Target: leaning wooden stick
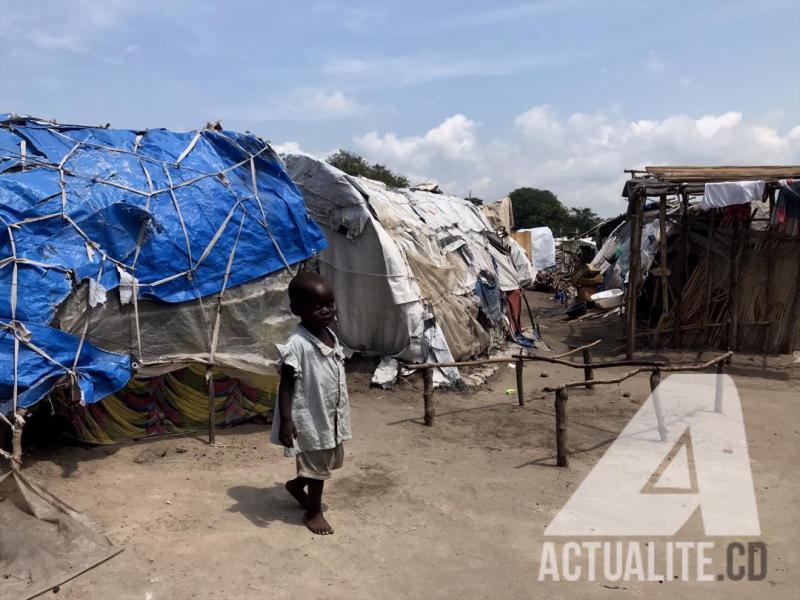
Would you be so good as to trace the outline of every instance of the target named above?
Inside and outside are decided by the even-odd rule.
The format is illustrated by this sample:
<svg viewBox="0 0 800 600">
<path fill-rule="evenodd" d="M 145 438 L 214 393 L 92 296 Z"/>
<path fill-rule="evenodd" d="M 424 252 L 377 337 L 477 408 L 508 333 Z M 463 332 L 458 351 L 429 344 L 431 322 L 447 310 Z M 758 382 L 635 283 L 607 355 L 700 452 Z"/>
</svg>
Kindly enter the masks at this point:
<svg viewBox="0 0 800 600">
<path fill-rule="evenodd" d="M 592 385 L 618 384 L 635 375 L 641 372 L 647 372 L 652 370 L 646 367 L 639 367 L 613 379 L 598 379 L 592 380 Z M 544 388 L 544 392 L 555 392 L 559 390 L 564 390 L 576 387 L 584 387 L 587 381 L 579 381 L 570 382 L 556 386 L 549 386 Z"/>
<path fill-rule="evenodd" d="M 650 372 L 659 368 L 663 372 L 675 372 L 704 370 L 722 361 L 728 360 L 735 352 L 729 351 L 704 363 L 696 365 L 660 366 L 645 366 L 634 369 L 614 379 L 596 379 L 591 381 L 592 385 L 614 384 L 618 384 L 635 375 L 642 372 Z M 586 385 L 587 381 L 575 381 L 556 386 L 545 387 L 544 391 L 549 392 L 577 387 L 582 387 Z M 593 364 L 593 367 L 598 367 L 603 363 Z"/>
<path fill-rule="evenodd" d="M 518 399 L 518 405 L 521 407 L 525 405 L 524 397 L 523 382 L 523 372 L 524 362 L 521 360 L 517 360 L 515 365 L 516 375 L 516 379 Z"/>
<path fill-rule="evenodd" d="M 554 358 L 530 355 L 514 355 L 513 359 L 520 359 L 524 361 L 543 362 L 571 367 L 584 369 L 589 368 L 604 368 L 626 366 L 649 366 L 654 367 L 667 365 L 664 361 L 638 359 L 600 362 L 592 363 L 590 354 L 590 361 L 580 363 L 562 360 Z"/>
<path fill-rule="evenodd" d="M 555 356 L 550 358 L 559 359 L 566 357 L 583 351 L 584 349 L 591 348 L 601 343 L 602 340 L 599 339 L 591 343 L 570 350 L 564 353 Z"/>
</svg>

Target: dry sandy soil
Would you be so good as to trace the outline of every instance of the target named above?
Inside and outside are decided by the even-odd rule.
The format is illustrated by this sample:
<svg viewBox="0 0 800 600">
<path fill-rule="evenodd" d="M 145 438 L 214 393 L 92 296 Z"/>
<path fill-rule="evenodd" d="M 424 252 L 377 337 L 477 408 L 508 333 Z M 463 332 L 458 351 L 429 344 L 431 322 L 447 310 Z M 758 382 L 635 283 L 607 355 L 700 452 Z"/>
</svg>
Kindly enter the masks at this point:
<svg viewBox="0 0 800 600">
<path fill-rule="evenodd" d="M 743 583 L 537 583 L 543 530 L 649 393 L 648 380 L 642 375 L 619 385 L 571 393 L 569 404 L 572 461 L 569 469 L 554 468 L 553 395 L 540 392 L 545 385 L 580 378 L 580 371 L 553 365 L 532 365 L 525 368 L 526 407 L 520 408 L 506 390 L 515 387 L 513 370 L 504 365 L 489 382 L 473 393 L 437 392 L 437 421 L 433 429 L 421 425 L 422 401 L 418 377 L 389 391 L 368 388 L 368 370 L 355 368 L 350 377 L 354 440 L 348 445 L 346 463 L 327 487 L 325 499 L 335 535 L 315 537 L 301 523 L 301 512 L 282 487 L 294 473 L 293 462 L 267 443 L 266 425 L 245 425 L 221 432 L 216 448 L 208 446 L 201 435 L 164 439 L 111 447 L 39 449 L 27 457 L 26 474 L 104 526 L 111 541 L 126 548 L 123 553 L 60 587 L 59 599 L 314 598 L 647 598 L 795 598 L 799 581 L 800 415 L 800 367 L 787 357 L 765 361 L 758 357 L 736 356 L 731 369 L 742 399 L 764 543 L 768 546 L 768 575 L 764 581 Z M 598 325 L 566 326 L 549 317 L 541 330 L 557 351 L 564 343 L 604 336 L 609 347 L 618 333 Z M 553 313 L 543 295 L 532 294 L 538 314 Z M 683 531 L 690 540 L 698 524 L 693 517 Z M 670 356 L 675 361 L 696 360 L 696 355 Z"/>
</svg>

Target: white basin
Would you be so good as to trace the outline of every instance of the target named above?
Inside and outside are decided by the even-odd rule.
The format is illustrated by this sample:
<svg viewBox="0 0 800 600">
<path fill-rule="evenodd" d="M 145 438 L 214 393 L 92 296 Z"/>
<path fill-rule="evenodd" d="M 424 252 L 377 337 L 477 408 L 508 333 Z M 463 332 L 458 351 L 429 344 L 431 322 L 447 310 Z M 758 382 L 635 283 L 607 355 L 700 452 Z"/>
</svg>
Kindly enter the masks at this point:
<svg viewBox="0 0 800 600">
<path fill-rule="evenodd" d="M 591 296 L 591 300 L 593 301 L 602 308 L 607 309 L 613 308 L 618 306 L 622 303 L 623 297 L 623 291 L 620 289 L 610 289 L 612 290 L 607 290 L 596 293 Z"/>
</svg>

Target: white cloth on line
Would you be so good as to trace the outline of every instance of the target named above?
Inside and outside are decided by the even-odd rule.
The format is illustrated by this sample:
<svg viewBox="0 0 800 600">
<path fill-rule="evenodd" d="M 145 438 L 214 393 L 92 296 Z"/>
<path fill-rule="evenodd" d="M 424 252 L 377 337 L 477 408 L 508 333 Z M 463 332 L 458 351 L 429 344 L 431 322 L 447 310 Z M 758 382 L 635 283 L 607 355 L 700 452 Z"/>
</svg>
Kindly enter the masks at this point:
<svg viewBox="0 0 800 600">
<path fill-rule="evenodd" d="M 765 186 L 765 181 L 739 181 L 737 182 L 728 182 L 706 183 L 704 187 L 704 195 L 700 205 L 701 210 L 708 210 L 762 200 Z"/>
</svg>

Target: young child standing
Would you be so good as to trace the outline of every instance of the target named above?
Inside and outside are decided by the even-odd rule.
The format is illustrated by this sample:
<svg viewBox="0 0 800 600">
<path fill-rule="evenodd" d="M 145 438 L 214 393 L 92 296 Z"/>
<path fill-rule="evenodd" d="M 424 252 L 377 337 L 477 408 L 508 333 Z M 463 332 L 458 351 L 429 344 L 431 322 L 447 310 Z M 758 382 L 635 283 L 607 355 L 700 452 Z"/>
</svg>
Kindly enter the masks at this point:
<svg viewBox="0 0 800 600">
<path fill-rule="evenodd" d="M 280 382 L 271 438 L 272 443 L 295 449 L 297 477 L 285 483 L 286 488 L 305 511 L 304 522 L 313 533 L 323 535 L 332 534 L 334 530 L 323 515 L 321 505 L 324 481 L 331 477 L 331 471 L 342 467 L 344 455 L 343 441 L 351 439 L 349 403 L 345 379 L 344 354 L 336 336 L 328 327 L 335 317 L 334 295 L 328 282 L 317 273 L 302 271 L 291 280 L 288 289 L 291 310 L 302 320 L 285 344 L 277 346 L 279 354 Z"/>
</svg>

